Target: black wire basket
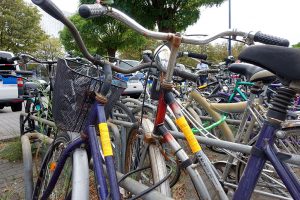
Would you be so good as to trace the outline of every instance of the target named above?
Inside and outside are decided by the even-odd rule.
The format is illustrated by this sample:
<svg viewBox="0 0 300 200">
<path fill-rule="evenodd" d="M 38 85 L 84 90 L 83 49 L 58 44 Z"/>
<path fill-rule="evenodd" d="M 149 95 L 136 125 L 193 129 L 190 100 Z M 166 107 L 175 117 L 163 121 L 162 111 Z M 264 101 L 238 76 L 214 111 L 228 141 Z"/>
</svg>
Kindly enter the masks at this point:
<svg viewBox="0 0 300 200">
<path fill-rule="evenodd" d="M 57 127 L 61 130 L 79 132 L 83 129 L 88 117 L 88 113 L 94 101 L 93 94 L 100 91 L 104 76 L 103 72 L 94 66 L 66 59 L 59 59 L 57 63 L 57 68 L 54 87 L 53 98 L 53 116 Z M 127 86 L 126 82 L 116 78 L 113 79 L 109 94 L 107 96 L 108 102 L 105 106 L 105 111 L 107 117 L 112 109 L 114 104 L 118 101 L 120 96 Z"/>
</svg>

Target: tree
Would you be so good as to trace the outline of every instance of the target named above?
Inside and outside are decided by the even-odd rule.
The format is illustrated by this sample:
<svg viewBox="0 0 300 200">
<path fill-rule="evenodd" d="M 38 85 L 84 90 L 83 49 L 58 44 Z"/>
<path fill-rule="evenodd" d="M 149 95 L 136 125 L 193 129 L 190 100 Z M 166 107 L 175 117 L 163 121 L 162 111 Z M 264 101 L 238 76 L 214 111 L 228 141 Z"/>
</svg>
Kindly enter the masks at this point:
<svg viewBox="0 0 300 200">
<path fill-rule="evenodd" d="M 43 41 L 38 45 L 38 49 L 37 52 L 34 53 L 36 57 L 37 57 L 43 60 L 55 60 L 58 58 L 63 56 L 64 54 L 62 46 L 59 39 L 58 38 L 50 37 Z"/>
<path fill-rule="evenodd" d="M 300 41 L 299 43 L 292 45 L 293 48 L 300 48 Z"/>
<path fill-rule="evenodd" d="M 15 53 L 22 52 L 32 53 L 36 51 L 40 42 L 46 38 L 46 35 L 40 26 L 40 21 L 41 17 L 36 8 L 28 5 L 21 0 L 0 0 L 0 46 L 1 50 L 11 51 Z"/>
<path fill-rule="evenodd" d="M 98 19 L 88 19 L 90 20 L 83 19 L 78 15 L 73 15 L 70 19 L 75 25 L 79 31 L 87 47 L 92 54 L 108 55 L 110 57 L 115 57 L 117 50 L 122 50 L 130 48 L 137 48 L 145 43 L 145 38 L 141 36 L 129 29 L 124 25 L 119 22 L 108 17 L 102 17 Z M 75 50 L 75 54 L 80 54 L 79 50 L 73 38 L 66 27 L 60 32 L 60 38 L 62 43 L 67 51 Z"/>
<path fill-rule="evenodd" d="M 145 50 L 151 50 L 153 53 L 157 47 L 162 44 L 162 43 L 163 42 L 152 39 L 146 38 L 146 42 L 142 45 L 138 46 L 135 48 L 127 48 L 118 52 L 120 53 L 119 57 L 125 59 L 129 59 L 140 60 L 142 57 L 142 52 Z"/>
<path fill-rule="evenodd" d="M 207 45 L 202 46 L 188 45 L 182 45 L 181 50 L 182 51 L 188 51 L 192 52 L 199 53 L 207 54 L 208 58 L 206 59 L 211 62 L 216 63 L 223 62 L 226 57 L 228 56 L 227 49 L 227 44 L 228 43 L 225 42 L 221 43 L 217 43 L 213 44 L 211 43 Z M 241 43 L 236 42 L 233 44 L 232 51 L 232 55 L 236 58 L 237 58 L 242 49 L 246 46 L 245 45 Z M 198 61 L 190 58 L 181 58 L 177 61 L 179 62 L 186 65 L 188 67 L 196 67 Z"/>
<path fill-rule="evenodd" d="M 164 32 L 179 32 L 185 30 L 188 26 L 193 24 L 197 21 L 200 16 L 200 6 L 208 6 L 219 5 L 225 0 L 160 0 L 115 0 L 114 8 L 115 6 L 124 12 L 130 15 L 137 21 L 144 26 L 150 29 L 154 29 L 157 25 L 159 31 Z M 81 0 L 81 2 L 86 3 L 91 3 L 93 0 Z"/>
</svg>

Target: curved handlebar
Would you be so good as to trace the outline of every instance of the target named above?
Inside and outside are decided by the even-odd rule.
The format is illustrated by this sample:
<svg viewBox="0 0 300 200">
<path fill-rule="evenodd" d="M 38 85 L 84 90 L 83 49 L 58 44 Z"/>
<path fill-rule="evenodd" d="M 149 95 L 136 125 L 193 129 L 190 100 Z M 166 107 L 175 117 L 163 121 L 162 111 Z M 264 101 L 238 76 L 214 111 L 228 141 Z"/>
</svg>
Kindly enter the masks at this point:
<svg viewBox="0 0 300 200">
<path fill-rule="evenodd" d="M 46 12 L 55 18 L 60 21 L 69 29 L 85 58 L 86 58 L 94 64 L 103 65 L 107 64 L 111 66 L 113 70 L 117 72 L 126 74 L 135 72 L 142 69 L 149 67 L 146 63 L 129 69 L 122 69 L 105 60 L 99 60 L 92 56 L 88 51 L 78 31 L 72 22 L 64 16 L 60 9 L 50 0 L 32 0 L 32 2 L 42 8 Z M 81 5 L 79 9 L 79 13 L 83 18 L 99 16 L 104 14 L 112 17 L 124 23 L 141 34 L 155 39 L 164 40 L 170 40 L 176 35 L 172 33 L 164 33 L 152 31 L 146 29 L 135 21 L 120 11 L 116 9 L 109 7 L 104 6 L 100 4 L 95 4 L 91 5 Z M 241 36 L 246 38 L 250 41 L 253 41 L 254 35 L 252 34 L 234 30 L 229 30 L 213 36 L 209 38 L 202 40 L 195 38 L 187 36 L 181 36 L 182 43 L 195 44 L 206 44 L 221 37 L 228 36 Z M 154 67 L 153 63 L 151 66 Z"/>
<path fill-rule="evenodd" d="M 27 58 L 34 61 L 38 63 L 45 64 L 54 64 L 58 62 L 56 61 L 42 61 L 36 58 L 31 55 L 27 54 L 19 54 L 21 55 L 17 56 L 17 60 L 19 60 L 23 58 Z"/>
<path fill-rule="evenodd" d="M 106 14 L 104 15 L 110 16 L 124 23 L 144 36 L 148 36 L 155 39 L 164 40 L 170 40 L 175 34 L 169 33 L 156 32 L 149 30 L 145 29 L 145 28 L 129 17 L 125 14 L 118 10 L 117 9 L 101 5 L 102 4 L 82 4 L 79 9 L 79 14 L 85 18 L 96 17 Z M 193 37 L 187 36 L 182 36 L 182 43 L 195 44 L 201 45 L 207 44 L 212 41 L 226 36 L 234 36 L 232 37 L 240 36 L 244 37 L 248 39 L 250 44 L 254 41 L 281 46 L 288 46 L 289 42 L 285 39 L 269 35 L 259 33 L 253 34 L 235 30 L 229 30 L 213 36 L 209 38 L 202 40 L 197 39 Z"/>
</svg>

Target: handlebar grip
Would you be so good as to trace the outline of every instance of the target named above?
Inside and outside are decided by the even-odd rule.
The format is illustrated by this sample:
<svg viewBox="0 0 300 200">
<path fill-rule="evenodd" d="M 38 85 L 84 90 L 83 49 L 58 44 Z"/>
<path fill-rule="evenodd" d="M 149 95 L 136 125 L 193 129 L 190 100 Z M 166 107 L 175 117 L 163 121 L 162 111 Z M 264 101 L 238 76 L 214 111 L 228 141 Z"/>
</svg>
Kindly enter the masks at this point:
<svg viewBox="0 0 300 200">
<path fill-rule="evenodd" d="M 142 57 L 142 59 L 144 63 L 148 63 L 152 62 L 151 58 L 149 56 L 144 54 Z"/>
<path fill-rule="evenodd" d="M 193 53 L 192 52 L 188 52 L 188 57 L 200 59 L 205 60 L 207 59 L 207 55 L 203 54 Z"/>
<path fill-rule="evenodd" d="M 99 16 L 103 15 L 106 11 L 106 7 L 103 6 L 99 4 L 84 4 L 79 7 L 79 15 L 84 18 L 96 17 Z"/>
<path fill-rule="evenodd" d="M 283 46 L 288 47 L 289 45 L 289 41 L 286 39 L 270 35 L 266 34 L 264 34 L 259 31 L 260 32 L 257 32 L 254 36 L 253 40 L 257 42 L 260 42 L 266 44 L 272 45 Z"/>
<path fill-rule="evenodd" d="M 209 69 L 208 68 L 207 73 L 217 73 L 221 71 L 218 69 Z"/>
<path fill-rule="evenodd" d="M 195 74 L 187 72 L 188 71 L 184 71 L 176 68 L 174 70 L 174 75 L 177 76 L 181 77 L 182 78 L 195 82 L 197 81 L 199 76 Z"/>
<path fill-rule="evenodd" d="M 60 9 L 50 0 L 32 0 L 32 2 L 38 6 L 50 15 L 56 19 L 60 21 L 62 21 L 63 18 L 65 18 L 64 15 Z"/>
</svg>

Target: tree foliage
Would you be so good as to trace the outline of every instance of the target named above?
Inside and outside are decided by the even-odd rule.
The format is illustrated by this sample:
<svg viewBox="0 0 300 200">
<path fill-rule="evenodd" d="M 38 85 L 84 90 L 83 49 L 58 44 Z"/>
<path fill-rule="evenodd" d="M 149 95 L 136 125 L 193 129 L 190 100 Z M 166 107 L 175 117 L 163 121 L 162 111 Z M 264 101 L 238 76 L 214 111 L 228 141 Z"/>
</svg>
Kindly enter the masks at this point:
<svg viewBox="0 0 300 200">
<path fill-rule="evenodd" d="M 219 5 L 225 0 L 160 0 L 115 0 L 114 6 L 118 8 L 124 12 L 130 15 L 137 21 L 144 26 L 150 29 L 154 29 L 157 25 L 159 31 L 166 32 L 179 32 L 185 30 L 188 26 L 193 24 L 197 21 L 200 16 L 200 6 L 208 6 Z M 91 1 L 89 0 L 82 0 L 82 2 Z"/>
<path fill-rule="evenodd" d="M 293 48 L 300 48 L 300 41 L 299 43 L 292 45 Z"/>
<path fill-rule="evenodd" d="M 33 54 L 37 57 L 43 60 L 55 60 L 58 58 L 63 56 L 64 54 L 64 52 L 61 44 L 59 39 L 58 38 L 50 37 L 42 41 L 38 46 L 38 50 Z"/>
<path fill-rule="evenodd" d="M 207 54 L 208 58 L 206 59 L 211 62 L 216 64 L 220 62 L 223 62 L 226 57 L 228 56 L 227 47 L 228 44 L 226 42 L 222 43 L 217 43 L 213 44 L 211 43 L 207 45 L 202 46 L 188 45 L 184 45 L 181 47 L 181 51 L 188 51 L 192 52 L 199 53 Z M 181 58 L 177 61 L 179 62 L 186 65 L 186 66 L 191 68 L 196 67 L 196 66 L 198 62 L 196 59 L 186 58 Z M 242 49 L 245 48 L 245 45 L 241 43 L 234 43 L 232 47 L 232 55 L 236 58 L 237 58 Z"/>
<path fill-rule="evenodd" d="M 21 0 L 0 0 L 0 46 L 1 50 L 11 51 L 15 53 L 22 52 L 26 52 L 31 53 L 36 51 L 40 42 L 45 39 L 46 35 L 39 25 L 41 17 L 36 8 L 28 5 Z"/>
<path fill-rule="evenodd" d="M 158 46 L 162 44 L 162 43 L 163 42 L 152 39 L 147 39 L 146 37 L 146 42 L 142 45 L 139 46 L 135 48 L 127 48 L 121 51 L 119 57 L 122 59 L 129 59 L 140 60 L 142 57 L 142 52 L 145 50 L 151 50 L 153 53 Z"/>
<path fill-rule="evenodd" d="M 108 17 L 104 17 L 97 19 L 88 19 L 90 20 L 83 19 L 78 15 L 73 15 L 70 19 L 75 25 L 79 31 L 89 51 L 94 54 L 106 55 L 111 57 L 115 57 L 117 50 L 121 50 L 133 48 L 136 48 L 144 44 L 145 40 L 144 38 L 126 27 L 126 26 Z M 66 27 L 60 32 L 60 38 L 66 50 L 69 51 L 75 50 L 75 54 L 80 54 L 79 50 L 73 38 Z"/>
</svg>

